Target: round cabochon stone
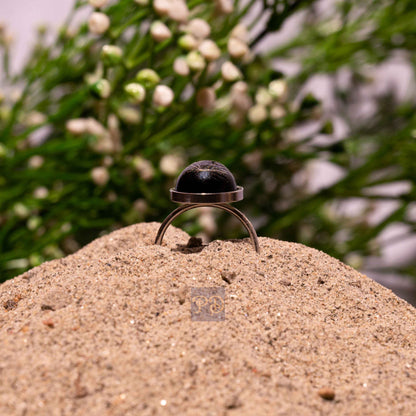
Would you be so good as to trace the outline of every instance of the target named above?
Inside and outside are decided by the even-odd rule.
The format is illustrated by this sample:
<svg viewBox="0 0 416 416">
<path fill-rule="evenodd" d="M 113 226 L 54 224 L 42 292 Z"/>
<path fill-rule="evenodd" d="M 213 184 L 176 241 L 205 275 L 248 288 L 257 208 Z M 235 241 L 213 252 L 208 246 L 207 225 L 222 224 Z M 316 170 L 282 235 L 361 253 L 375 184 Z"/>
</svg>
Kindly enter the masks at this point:
<svg viewBox="0 0 416 416">
<path fill-rule="evenodd" d="M 204 160 L 193 163 L 184 169 L 179 176 L 176 185 L 175 191 L 187 193 L 219 193 L 235 191 L 237 188 L 236 182 L 234 177 L 227 167 L 220 163 L 212 160 Z"/>
</svg>

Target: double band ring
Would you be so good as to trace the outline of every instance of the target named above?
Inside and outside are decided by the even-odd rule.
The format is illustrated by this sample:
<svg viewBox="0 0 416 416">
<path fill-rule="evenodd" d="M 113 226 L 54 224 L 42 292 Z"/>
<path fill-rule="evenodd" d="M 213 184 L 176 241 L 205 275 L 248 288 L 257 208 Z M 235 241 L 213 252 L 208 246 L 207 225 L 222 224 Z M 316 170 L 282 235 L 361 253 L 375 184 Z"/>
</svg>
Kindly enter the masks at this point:
<svg viewBox="0 0 416 416">
<path fill-rule="evenodd" d="M 183 170 L 178 179 L 175 188 L 170 189 L 170 197 L 172 201 L 182 205 L 170 213 L 164 220 L 159 229 L 155 240 L 155 244 L 161 245 L 165 232 L 174 219 L 183 213 L 191 209 L 208 206 L 221 209 L 231 214 L 241 222 L 247 230 L 255 250 L 259 254 L 260 248 L 256 232 L 251 223 L 245 215 L 237 209 L 229 204 L 243 199 L 243 187 L 237 186 L 233 175 L 223 164 L 213 161 L 200 161 L 192 164 Z"/>
</svg>

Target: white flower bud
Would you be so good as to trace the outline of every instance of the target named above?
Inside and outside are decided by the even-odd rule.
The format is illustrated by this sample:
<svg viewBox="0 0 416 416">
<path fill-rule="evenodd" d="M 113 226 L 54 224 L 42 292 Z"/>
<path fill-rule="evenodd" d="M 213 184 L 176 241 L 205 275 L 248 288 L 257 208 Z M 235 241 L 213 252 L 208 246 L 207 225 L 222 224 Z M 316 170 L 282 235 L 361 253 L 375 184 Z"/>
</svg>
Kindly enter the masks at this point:
<svg viewBox="0 0 416 416">
<path fill-rule="evenodd" d="M 248 51 L 241 59 L 242 64 L 247 65 L 248 65 L 254 61 L 256 56 L 249 48 Z"/>
<path fill-rule="evenodd" d="M 64 256 L 64 255 L 63 251 L 56 245 L 52 244 L 47 246 L 43 249 L 43 252 L 44 256 L 51 258 L 59 258 Z"/>
<path fill-rule="evenodd" d="M 43 165 L 44 161 L 44 159 L 42 156 L 38 155 L 33 155 L 28 161 L 28 166 L 31 168 L 35 169 L 39 168 Z"/>
<path fill-rule="evenodd" d="M 70 222 L 66 222 L 64 223 L 63 223 L 61 227 L 60 228 L 60 229 L 63 233 L 67 233 L 71 231 L 72 227 L 72 224 Z"/>
<path fill-rule="evenodd" d="M 144 101 L 146 95 L 146 91 L 144 87 L 141 84 L 137 83 L 128 83 L 124 88 L 125 91 L 134 103 L 140 103 Z"/>
<path fill-rule="evenodd" d="M 120 124 L 116 115 L 114 114 L 110 114 L 108 117 L 107 121 L 108 129 L 111 130 L 117 130 L 120 126 Z"/>
<path fill-rule="evenodd" d="M 13 210 L 14 214 L 20 218 L 26 218 L 30 215 L 30 211 L 28 207 L 22 203 L 18 202 L 13 206 Z"/>
<path fill-rule="evenodd" d="M 101 167 L 96 167 L 91 170 L 90 174 L 93 181 L 96 185 L 101 186 L 105 186 L 109 180 L 110 176 L 108 171 L 106 167 L 99 166 Z"/>
<path fill-rule="evenodd" d="M 109 97 L 111 93 L 111 86 L 108 80 L 104 79 L 100 79 L 94 83 L 90 86 L 92 92 L 96 97 L 105 99 Z"/>
<path fill-rule="evenodd" d="M 110 134 L 104 126 L 96 120 L 92 118 L 83 118 L 77 119 L 69 120 L 66 125 L 67 130 L 71 133 L 75 135 L 89 134 L 93 135 L 97 137 L 97 139 L 91 146 L 94 151 L 101 153 L 113 152 L 118 149 L 116 149 L 116 144 L 113 142 Z"/>
<path fill-rule="evenodd" d="M 72 253 L 80 249 L 80 244 L 72 237 L 68 237 L 63 240 L 62 244 L 65 249 L 66 252 L 68 252 Z"/>
<path fill-rule="evenodd" d="M 160 161 L 159 166 L 160 170 L 165 174 L 169 176 L 175 176 L 182 167 L 184 162 L 183 161 L 182 157 L 178 155 L 169 154 L 164 156 L 163 156 Z"/>
<path fill-rule="evenodd" d="M 247 43 L 249 39 L 247 28 L 242 24 L 237 24 L 232 30 L 230 34 L 230 38 L 234 38 L 239 40 L 245 43 Z"/>
<path fill-rule="evenodd" d="M 221 87 L 225 84 L 224 83 L 222 79 L 217 79 L 217 81 L 211 86 L 215 89 L 213 90 L 217 90 L 221 88 L 223 88 Z M 210 65 L 214 64 L 215 63 L 211 63 Z"/>
<path fill-rule="evenodd" d="M 231 100 L 229 96 L 227 95 L 228 96 L 224 96 L 217 99 L 216 102 L 215 106 L 216 110 L 223 111 L 221 112 L 226 112 L 230 111 L 231 107 Z"/>
<path fill-rule="evenodd" d="M 185 57 L 179 57 L 177 58 L 176 58 L 173 64 L 173 69 L 176 74 L 183 76 L 188 76 L 190 72 L 190 69 L 188 65 Z"/>
<path fill-rule="evenodd" d="M 206 63 L 204 59 L 198 51 L 192 51 L 186 56 L 186 60 L 189 67 L 192 71 L 202 71 L 205 67 Z"/>
<path fill-rule="evenodd" d="M 109 17 L 105 14 L 100 12 L 93 12 L 88 20 L 88 24 L 90 32 L 94 34 L 100 35 L 106 32 L 110 26 L 110 21 Z"/>
<path fill-rule="evenodd" d="M 135 125 L 140 123 L 142 119 L 141 113 L 135 108 L 125 106 L 118 108 L 118 115 L 122 121 L 123 121 L 128 124 L 132 124 Z"/>
<path fill-rule="evenodd" d="M 278 120 L 286 116 L 286 111 L 282 106 L 278 105 L 275 105 L 271 107 L 270 112 L 270 118 L 274 120 Z"/>
<path fill-rule="evenodd" d="M 147 68 L 142 70 L 141 70 L 137 73 L 136 78 L 136 80 L 146 88 L 153 88 L 156 84 L 160 82 L 160 78 L 158 74 L 152 69 Z"/>
<path fill-rule="evenodd" d="M 245 114 L 251 108 L 253 104 L 252 100 L 250 96 L 247 92 L 244 92 L 243 88 L 239 89 L 235 88 L 237 89 L 232 89 L 231 94 L 231 101 L 233 109 L 237 111 L 239 113 Z"/>
<path fill-rule="evenodd" d="M 15 88 L 10 92 L 9 97 L 10 98 L 12 102 L 16 102 L 20 100 L 22 97 L 23 92 L 22 91 L 20 88 Z"/>
<path fill-rule="evenodd" d="M 168 12 L 170 5 L 170 1 L 168 0 L 154 0 L 153 3 L 153 7 L 156 13 L 162 16 L 168 14 Z"/>
<path fill-rule="evenodd" d="M 3 38 L 1 39 L 1 43 L 8 48 L 14 43 L 15 39 L 12 33 L 11 32 L 7 32 Z"/>
<path fill-rule="evenodd" d="M 68 132 L 74 135 L 80 135 L 86 133 L 88 122 L 87 124 L 87 119 L 83 118 L 79 118 L 77 119 L 73 119 L 66 122 L 66 128 Z"/>
<path fill-rule="evenodd" d="M 36 188 L 33 193 L 34 198 L 39 199 L 43 199 L 47 198 L 47 197 L 49 193 L 48 189 L 45 187 L 41 186 L 41 187 Z"/>
<path fill-rule="evenodd" d="M 146 200 L 141 198 L 142 199 L 136 199 L 138 200 L 134 201 L 133 206 L 134 210 L 140 214 L 144 214 L 148 209 L 149 208 L 148 204 Z"/>
<path fill-rule="evenodd" d="M 158 85 L 155 89 L 154 93 L 153 94 L 153 104 L 156 106 L 168 107 L 172 102 L 174 98 L 174 94 L 172 90 L 172 89 L 165 85 Z"/>
<path fill-rule="evenodd" d="M 28 267 L 32 265 L 28 258 L 18 258 L 20 259 L 15 259 L 7 261 L 6 263 L 6 267 L 9 269 L 23 269 Z M 39 265 L 40 263 L 36 264 Z"/>
<path fill-rule="evenodd" d="M 264 88 L 265 87 L 261 87 L 257 90 L 255 98 L 256 99 L 256 103 L 265 106 L 267 106 L 271 104 L 273 100 L 273 98 L 268 89 Z"/>
<path fill-rule="evenodd" d="M 103 158 L 103 164 L 105 167 L 109 167 L 113 165 L 114 161 L 114 160 L 110 155 L 109 157 L 108 155 Z"/>
<path fill-rule="evenodd" d="M 134 169 L 138 172 L 140 176 L 144 181 L 148 181 L 152 179 L 154 176 L 154 169 L 150 161 L 147 160 L 140 156 L 135 156 L 132 161 Z"/>
<path fill-rule="evenodd" d="M 237 128 L 241 128 L 244 126 L 245 122 L 245 114 L 241 112 L 237 111 L 232 111 L 229 116 L 228 119 L 229 124 L 233 127 Z"/>
<path fill-rule="evenodd" d="M 230 38 L 228 41 L 227 48 L 229 53 L 232 57 L 237 59 L 241 58 L 247 54 L 249 50 L 247 45 L 243 42 L 240 40 L 236 38 Z"/>
<path fill-rule="evenodd" d="M 211 30 L 210 25 L 204 20 L 199 18 L 195 18 L 190 21 L 189 22 L 186 27 L 186 31 L 187 31 L 195 37 L 199 39 L 204 39 L 210 36 Z"/>
<path fill-rule="evenodd" d="M 344 260 L 350 266 L 355 269 L 360 269 L 363 267 L 364 261 L 363 257 L 359 254 L 355 252 L 354 252 L 347 254 L 347 255 Z"/>
<path fill-rule="evenodd" d="M 0 46 L 5 46 L 6 48 L 10 47 L 14 40 L 13 36 L 10 32 L 8 28 L 8 27 L 5 26 L 4 23 L 0 22 Z"/>
<path fill-rule="evenodd" d="M 150 28 L 150 33 L 153 39 L 158 42 L 161 42 L 168 39 L 172 36 L 171 32 L 167 26 L 163 23 L 161 21 L 157 21 L 153 23 L 152 24 Z"/>
<path fill-rule="evenodd" d="M 241 72 L 240 71 L 234 64 L 229 61 L 222 63 L 221 70 L 222 78 L 226 81 L 231 82 L 235 81 L 241 78 L 242 76 Z"/>
<path fill-rule="evenodd" d="M 189 34 L 185 34 L 178 39 L 178 45 L 183 49 L 188 50 L 186 51 L 191 51 L 197 48 L 198 46 L 198 42 L 196 38 L 193 35 Z"/>
<path fill-rule="evenodd" d="M 278 79 L 270 82 L 268 87 L 269 91 L 273 98 L 279 99 L 279 100 L 283 101 L 287 98 L 288 90 L 287 82 L 286 81 L 282 79 Z"/>
<path fill-rule="evenodd" d="M 111 66 L 119 64 L 122 60 L 123 53 L 121 48 L 115 45 L 104 45 L 102 48 L 101 53 L 101 57 L 105 64 L 109 66 Z"/>
<path fill-rule="evenodd" d="M 200 44 L 198 49 L 202 56 L 208 60 L 208 61 L 212 61 L 217 59 L 221 56 L 221 52 L 215 42 L 209 39 L 206 39 Z"/>
<path fill-rule="evenodd" d="M 75 27 L 62 27 L 61 29 L 62 35 L 64 39 L 69 40 L 73 39 L 77 34 L 77 31 Z"/>
<path fill-rule="evenodd" d="M 231 93 L 232 95 L 235 94 L 247 93 L 248 91 L 248 85 L 246 82 L 242 81 L 237 81 L 239 82 L 234 83 L 231 88 Z"/>
<path fill-rule="evenodd" d="M 31 111 L 24 117 L 23 121 L 26 126 L 34 126 L 39 125 L 44 123 L 48 120 L 47 119 L 46 115 L 37 111 Z"/>
<path fill-rule="evenodd" d="M 114 114 L 110 114 L 108 117 L 107 126 L 108 124 L 108 131 L 112 144 L 112 148 L 113 146 L 112 152 L 120 152 L 122 149 L 121 133 L 119 125 L 119 121 L 118 117 Z"/>
<path fill-rule="evenodd" d="M 100 136 L 98 136 L 96 141 L 95 142 L 91 144 L 91 148 L 96 152 L 102 154 L 109 153 L 113 153 L 117 150 L 116 146 L 113 142 L 111 137 L 109 133 L 108 132 L 104 135 Z"/>
<path fill-rule="evenodd" d="M 228 14 L 232 13 L 234 9 L 233 4 L 233 0 L 215 0 L 216 9 L 218 13 L 223 14 Z"/>
<path fill-rule="evenodd" d="M 107 135 L 107 131 L 103 125 L 95 119 L 91 117 L 84 120 L 86 121 L 85 125 L 85 132 L 95 136 L 99 137 Z"/>
<path fill-rule="evenodd" d="M 183 22 L 187 20 L 189 15 L 189 11 L 186 4 L 184 0 L 154 0 L 153 5 L 155 12 L 161 16 L 168 15 L 171 19 L 179 22 Z"/>
<path fill-rule="evenodd" d="M 28 229 L 32 231 L 36 229 L 41 225 L 42 221 L 41 217 L 37 216 L 32 216 L 27 220 L 26 224 Z"/>
<path fill-rule="evenodd" d="M 215 107 L 216 96 L 215 91 L 213 88 L 209 87 L 205 87 L 200 89 L 199 89 L 196 94 L 196 101 L 198 106 L 201 107 L 206 110 L 209 110 Z"/>
<path fill-rule="evenodd" d="M 104 74 L 104 70 L 103 66 L 101 62 L 98 62 L 98 63 L 93 73 L 85 73 L 84 78 L 85 82 L 89 85 L 91 85 L 103 78 Z"/>
<path fill-rule="evenodd" d="M 189 16 L 189 11 L 185 1 L 183 0 L 170 0 L 170 6 L 168 10 L 168 15 L 171 19 L 176 21 L 179 22 L 186 22 Z"/>
<path fill-rule="evenodd" d="M 109 2 L 109 0 L 88 0 L 89 4 L 94 7 L 97 8 L 101 8 L 106 6 Z"/>
<path fill-rule="evenodd" d="M 262 152 L 259 150 L 254 150 L 253 152 L 247 153 L 243 156 L 243 163 L 248 166 L 251 170 L 256 171 L 261 167 L 262 156 Z"/>
<path fill-rule="evenodd" d="M 133 209 L 138 213 L 142 215 L 146 213 L 147 210 L 148 212 L 149 206 L 149 205 L 145 199 L 141 198 L 140 199 L 136 199 L 133 204 Z"/>
<path fill-rule="evenodd" d="M 249 109 L 248 113 L 248 117 L 249 121 L 253 124 L 259 124 L 266 120 L 268 115 L 267 113 L 267 109 L 262 105 L 257 104 Z"/>
<path fill-rule="evenodd" d="M 26 145 L 30 147 L 34 147 L 38 146 L 43 143 L 50 137 L 52 130 L 52 129 L 51 125 L 43 125 L 42 127 L 38 127 L 32 132 L 30 134 L 26 140 L 26 141 L 22 140 L 17 143 L 18 146 L 21 145 L 25 146 Z M 22 150 L 25 147 L 21 147 Z"/>
<path fill-rule="evenodd" d="M 214 214 L 213 213 L 209 207 L 204 207 L 200 209 L 202 211 L 198 218 L 198 222 L 203 229 L 205 233 L 209 235 L 213 235 L 217 230 L 217 225 Z"/>
</svg>

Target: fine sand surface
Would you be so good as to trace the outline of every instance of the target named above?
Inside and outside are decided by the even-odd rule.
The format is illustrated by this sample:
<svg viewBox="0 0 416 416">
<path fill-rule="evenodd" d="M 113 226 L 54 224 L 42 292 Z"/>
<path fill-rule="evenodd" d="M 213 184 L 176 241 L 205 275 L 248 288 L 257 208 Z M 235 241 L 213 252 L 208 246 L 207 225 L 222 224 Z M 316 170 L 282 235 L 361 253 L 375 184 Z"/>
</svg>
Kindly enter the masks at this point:
<svg viewBox="0 0 416 416">
<path fill-rule="evenodd" d="M 0 285 L 0 415 L 264 415 L 375 415 L 416 415 L 416 310 L 389 290 L 322 252 L 296 244 L 260 237 L 262 253 L 257 255 L 248 241 L 214 241 L 202 249 L 177 248 L 177 243 L 187 244 L 188 235 L 170 226 L 162 246 L 154 246 L 153 242 L 159 223 L 144 223 L 125 228 L 98 239 L 71 256 L 44 264 Z M 191 289 L 197 287 L 225 287 L 225 321 L 191 321 Z"/>
</svg>

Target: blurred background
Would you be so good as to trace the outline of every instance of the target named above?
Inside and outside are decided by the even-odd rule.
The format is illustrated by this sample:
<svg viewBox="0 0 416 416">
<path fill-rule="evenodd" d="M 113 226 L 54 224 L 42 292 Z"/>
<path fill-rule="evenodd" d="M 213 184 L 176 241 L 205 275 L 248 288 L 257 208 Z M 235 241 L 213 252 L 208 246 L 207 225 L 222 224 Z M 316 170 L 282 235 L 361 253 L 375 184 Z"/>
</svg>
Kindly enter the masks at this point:
<svg viewBox="0 0 416 416">
<path fill-rule="evenodd" d="M 239 206 L 252 220 L 260 235 L 298 242 L 323 250 L 394 290 L 397 294 L 416 305 L 415 167 L 416 153 L 415 87 L 416 5 L 409 0 L 388 1 L 280 0 L 233 1 L 133 0 L 106 1 L 40 0 L 33 2 L 7 0 L 0 3 L 0 217 L 0 282 L 42 262 L 69 254 L 100 235 L 138 221 L 161 221 L 173 208 L 167 194 L 179 172 L 188 164 L 198 159 L 216 159 L 227 165 L 245 189 L 246 198 Z M 245 232 L 231 219 L 215 211 L 205 209 L 185 215 L 174 223 L 205 239 L 243 237 Z"/>
</svg>

